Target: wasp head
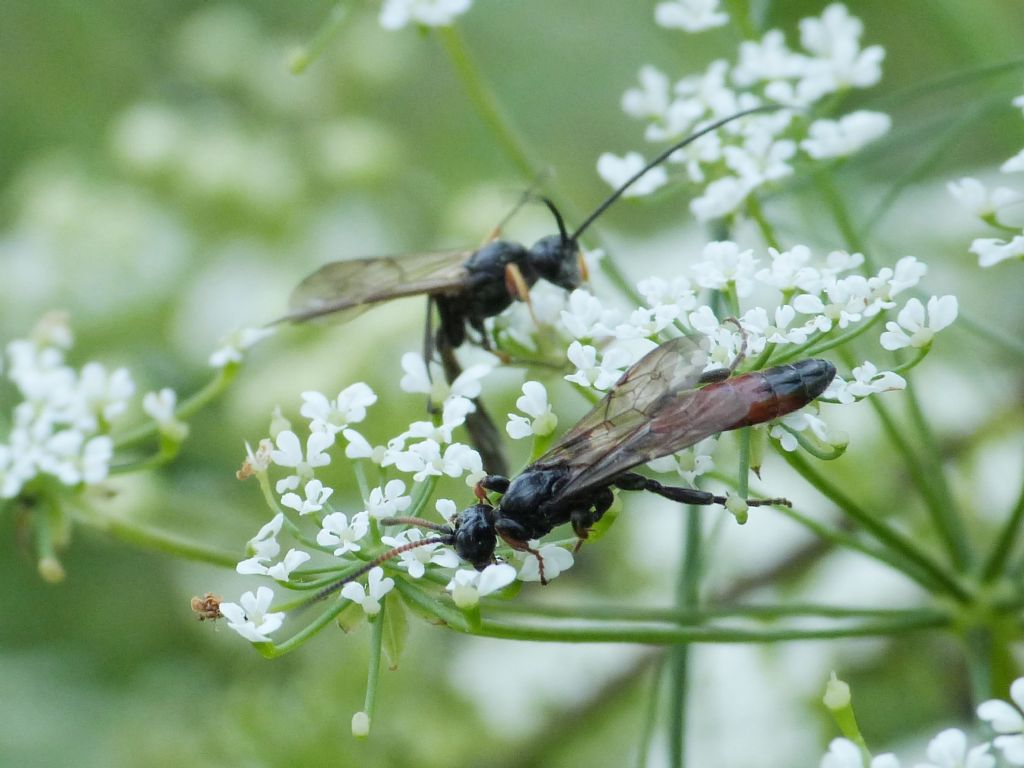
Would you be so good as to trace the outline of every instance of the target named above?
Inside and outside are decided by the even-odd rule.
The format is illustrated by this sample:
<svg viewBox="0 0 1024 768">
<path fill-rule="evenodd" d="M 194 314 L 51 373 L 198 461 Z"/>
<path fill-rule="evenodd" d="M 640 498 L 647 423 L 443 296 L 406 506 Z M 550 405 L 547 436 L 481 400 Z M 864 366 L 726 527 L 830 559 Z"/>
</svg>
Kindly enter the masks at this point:
<svg viewBox="0 0 1024 768">
<path fill-rule="evenodd" d="M 576 290 L 586 279 L 586 267 L 577 242 L 562 235 L 551 235 L 540 239 L 529 249 L 529 263 L 538 276 L 568 291 Z"/>
<path fill-rule="evenodd" d="M 482 570 L 492 563 L 496 544 L 495 517 L 495 509 L 488 504 L 480 503 L 461 511 L 455 524 L 454 545 L 456 552 L 461 558 L 470 563 L 478 570 Z"/>
</svg>

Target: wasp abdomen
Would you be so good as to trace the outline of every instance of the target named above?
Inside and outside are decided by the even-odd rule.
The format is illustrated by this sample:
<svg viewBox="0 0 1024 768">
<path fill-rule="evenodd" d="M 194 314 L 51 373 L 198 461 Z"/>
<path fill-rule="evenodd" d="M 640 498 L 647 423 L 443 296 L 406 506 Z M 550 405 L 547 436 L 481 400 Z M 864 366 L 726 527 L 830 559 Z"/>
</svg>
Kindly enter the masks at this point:
<svg viewBox="0 0 1024 768">
<path fill-rule="evenodd" d="M 780 417 L 802 408 L 823 393 L 834 377 L 836 372 L 834 365 L 827 361 L 819 359 L 807 359 L 792 364 L 784 365 L 736 377 L 713 386 L 732 388 L 751 405 L 746 415 L 724 429 L 731 429 L 763 423 Z"/>
</svg>

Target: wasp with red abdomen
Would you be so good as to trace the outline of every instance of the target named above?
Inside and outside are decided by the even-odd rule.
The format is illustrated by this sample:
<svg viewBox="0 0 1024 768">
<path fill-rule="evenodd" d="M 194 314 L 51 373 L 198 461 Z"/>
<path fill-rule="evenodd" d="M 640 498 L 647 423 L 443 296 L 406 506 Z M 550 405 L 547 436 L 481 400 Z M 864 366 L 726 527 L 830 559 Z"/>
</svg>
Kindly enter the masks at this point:
<svg viewBox="0 0 1024 768">
<path fill-rule="evenodd" d="M 614 489 L 651 492 L 680 503 L 698 505 L 726 504 L 727 498 L 704 490 L 666 485 L 631 470 L 647 462 L 685 449 L 714 434 L 771 421 L 802 408 L 822 394 L 835 376 L 835 367 L 828 361 L 814 358 L 732 377 L 730 368 L 706 371 L 707 349 L 685 335 L 663 343 L 630 367 L 601 401 L 546 452 L 514 478 L 489 474 L 478 486 L 479 503 L 464 509 L 448 527 L 415 518 L 386 518 L 384 524 L 416 524 L 434 531 L 436 535 L 385 553 L 343 580 L 348 582 L 381 563 L 416 546 L 439 543 L 453 546 L 458 555 L 480 571 L 493 562 L 499 539 L 516 550 L 538 554 L 528 543 L 567 523 L 581 542 L 614 502 Z M 789 504 L 785 499 L 748 499 L 747 505 Z M 485 500 L 485 490 L 502 494 L 495 505 Z M 544 582 L 542 559 L 539 571 Z"/>
</svg>

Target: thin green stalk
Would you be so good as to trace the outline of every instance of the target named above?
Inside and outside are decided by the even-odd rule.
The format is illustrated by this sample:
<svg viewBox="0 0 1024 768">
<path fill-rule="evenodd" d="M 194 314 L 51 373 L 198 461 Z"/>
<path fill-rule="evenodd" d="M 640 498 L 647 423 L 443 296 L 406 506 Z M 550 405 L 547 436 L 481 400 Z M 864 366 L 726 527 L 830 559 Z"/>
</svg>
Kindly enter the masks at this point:
<svg viewBox="0 0 1024 768">
<path fill-rule="evenodd" d="M 268 658 L 276 658 L 286 654 L 300 647 L 314 635 L 333 622 L 337 617 L 350 603 L 344 600 L 337 599 L 332 606 L 323 612 L 312 622 L 287 640 L 279 644 L 265 644 L 257 647 L 261 654 Z"/>
<path fill-rule="evenodd" d="M 782 618 L 799 617 L 854 619 L 852 618 L 893 618 L 914 615 L 921 617 L 938 617 L 947 615 L 934 609 L 910 607 L 900 608 L 882 608 L 830 605 L 811 603 L 788 603 L 768 605 L 708 605 L 690 608 L 652 608 L 627 605 L 585 604 L 531 604 L 517 600 L 505 602 L 498 601 L 488 604 L 488 615 L 495 616 L 522 615 L 555 619 L 619 620 L 677 623 L 681 625 L 694 625 L 722 619 L 746 619 L 758 621 L 771 621 Z"/>
<path fill-rule="evenodd" d="M 907 535 L 900 532 L 866 511 L 826 478 L 797 452 L 780 451 L 783 458 L 814 487 L 841 509 L 843 513 L 861 525 L 879 541 L 891 550 L 902 555 L 925 571 L 943 590 L 962 603 L 971 603 L 972 594 L 950 574 L 945 571 Z"/>
<path fill-rule="evenodd" d="M 291 56 L 289 62 L 290 71 L 294 75 L 300 75 L 323 54 L 326 49 L 339 33 L 349 19 L 349 10 L 352 0 L 342 0 L 332 8 L 326 20 L 320 27 L 310 42 L 297 50 Z"/>
<path fill-rule="evenodd" d="M 1016 503 L 1005 525 L 996 538 L 993 548 L 986 560 L 982 570 L 981 577 L 982 583 L 990 583 L 1002 573 L 1014 545 L 1017 541 L 1024 515 L 1024 487 L 1022 487 Z"/>
<path fill-rule="evenodd" d="M 468 51 L 461 35 L 454 26 L 436 28 L 436 31 L 447 54 L 471 101 L 482 119 L 495 136 L 500 146 L 519 171 L 527 178 L 536 178 L 543 166 L 536 158 L 514 127 L 494 92 L 481 76 Z M 640 298 L 633 286 L 610 257 L 606 254 L 600 261 L 599 268 L 612 285 L 631 301 L 640 302 Z M 563 205 L 563 213 L 578 220 L 582 218 L 571 206 Z"/>
<path fill-rule="evenodd" d="M 969 545 L 969 537 L 947 479 L 939 444 L 923 411 L 916 390 L 908 378 L 905 392 L 912 422 L 920 438 L 918 442 L 924 446 L 924 470 L 932 481 L 929 485 L 929 491 L 935 496 L 937 507 L 944 531 L 948 531 L 953 556 L 956 564 L 962 570 L 968 570 L 972 566 L 973 554 Z"/>
<path fill-rule="evenodd" d="M 862 268 L 865 273 L 873 273 L 875 269 L 865 244 L 850 217 L 845 202 L 839 192 L 829 171 L 820 171 L 814 174 L 815 183 L 824 198 L 838 230 L 848 246 L 854 251 L 862 254 L 864 258 Z"/>
<path fill-rule="evenodd" d="M 181 421 L 185 421 L 226 390 L 236 376 L 240 366 L 236 363 L 232 363 L 221 368 L 215 377 L 202 388 L 178 406 L 175 411 L 175 418 Z M 114 437 L 114 450 L 120 450 L 146 440 L 157 436 L 159 432 L 159 426 L 154 422 L 148 422 Z"/>
<path fill-rule="evenodd" d="M 818 538 L 860 553 L 885 564 L 902 573 L 931 592 L 941 588 L 935 578 L 922 568 L 901 558 L 899 553 L 873 547 L 861 541 L 855 536 L 829 527 L 791 508 L 780 506 L 774 509 L 812 531 Z"/>
<path fill-rule="evenodd" d="M 528 178 L 535 177 L 541 165 L 534 157 L 505 114 L 492 89 L 485 83 L 470 55 L 460 32 L 455 25 L 434 28 L 436 33 L 467 93 L 480 116 L 494 134 L 505 153 L 523 175 Z"/>
<path fill-rule="evenodd" d="M 767 245 L 772 248 L 781 251 L 782 247 L 773 227 L 766 217 L 760 201 L 755 194 L 751 194 L 747 199 L 746 204 L 746 209 L 749 215 L 757 225 Z"/>
<path fill-rule="evenodd" d="M 958 518 L 951 510 L 952 499 L 943 497 L 936 487 L 942 481 L 926 470 L 898 425 L 882 402 L 876 397 L 866 398 L 875 411 L 888 438 L 900 453 L 915 485 L 921 494 L 930 518 L 955 567 L 963 571 L 970 557 L 965 534 Z"/>
<path fill-rule="evenodd" d="M 661 688 L 661 681 L 664 675 L 666 660 L 662 657 L 653 671 L 650 682 L 650 690 L 645 711 L 645 716 L 641 724 L 640 737 L 638 741 L 638 750 L 636 764 L 637 768 L 646 768 L 648 762 L 647 757 L 650 752 L 657 718 Z"/>
<path fill-rule="evenodd" d="M 670 650 L 665 668 L 669 676 L 669 704 L 668 713 L 670 765 L 684 768 L 686 761 L 686 726 L 689 680 L 689 670 L 690 650 L 688 644 L 683 643 Z M 702 538 L 701 515 L 697 509 L 691 506 L 687 510 L 683 562 L 677 587 L 676 606 L 684 610 L 695 608 L 699 602 L 699 587 L 702 568 Z"/>
<path fill-rule="evenodd" d="M 234 568 L 240 558 L 238 553 L 208 546 L 172 533 L 158 530 L 137 522 L 105 515 L 89 510 L 88 514 L 80 512 L 73 513 L 76 521 L 109 534 L 123 541 L 145 549 L 154 550 L 191 560 Z"/>
<path fill-rule="evenodd" d="M 385 599 L 381 604 L 381 609 L 379 613 L 371 622 L 371 637 L 367 678 L 367 686 L 363 710 L 369 718 L 372 727 L 379 684 L 383 636 L 383 630 L 385 622 L 388 601 Z"/>
<path fill-rule="evenodd" d="M 479 628 L 470 634 L 495 638 L 545 642 L 591 643 L 624 642 L 663 645 L 676 645 L 684 643 L 769 643 L 800 640 L 828 640 L 850 637 L 885 636 L 952 626 L 949 617 L 937 616 L 915 616 L 863 622 L 857 625 L 840 628 L 803 628 L 757 629 L 588 622 L 584 623 L 559 622 L 554 625 L 543 622 L 524 621 L 512 623 L 483 619 Z"/>
</svg>

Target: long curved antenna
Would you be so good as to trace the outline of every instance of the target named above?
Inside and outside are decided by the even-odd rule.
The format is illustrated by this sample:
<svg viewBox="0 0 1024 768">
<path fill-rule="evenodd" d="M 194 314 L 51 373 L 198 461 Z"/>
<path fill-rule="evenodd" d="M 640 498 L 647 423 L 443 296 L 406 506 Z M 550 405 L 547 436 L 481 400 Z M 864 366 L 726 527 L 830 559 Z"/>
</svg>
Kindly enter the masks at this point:
<svg viewBox="0 0 1024 768">
<path fill-rule="evenodd" d="M 666 160 L 670 156 L 680 149 L 725 125 L 734 120 L 753 114 L 774 111 L 786 108 L 786 105 L 771 104 L 756 107 L 741 111 L 712 123 L 666 149 L 653 159 L 621 185 L 589 215 L 571 236 L 570 240 L 575 240 L 609 207 L 632 185 L 649 171 Z"/>
<path fill-rule="evenodd" d="M 451 544 L 453 540 L 453 535 L 431 537 L 399 546 L 389 550 L 363 565 L 343 578 L 327 586 L 308 599 L 303 605 L 309 605 L 325 598 L 342 588 L 346 584 L 359 578 L 381 564 L 407 551 L 420 547 L 432 544 Z"/>
</svg>

